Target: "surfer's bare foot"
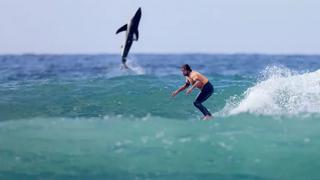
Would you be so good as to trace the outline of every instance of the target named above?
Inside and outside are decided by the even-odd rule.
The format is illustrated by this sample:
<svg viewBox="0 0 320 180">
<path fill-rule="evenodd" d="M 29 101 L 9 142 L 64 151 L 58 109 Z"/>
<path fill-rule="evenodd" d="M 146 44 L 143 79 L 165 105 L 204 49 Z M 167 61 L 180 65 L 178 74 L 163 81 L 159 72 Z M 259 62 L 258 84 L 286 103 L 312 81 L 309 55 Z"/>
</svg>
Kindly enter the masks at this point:
<svg viewBox="0 0 320 180">
<path fill-rule="evenodd" d="M 207 115 L 203 117 L 202 120 L 209 120 L 213 119 L 213 116 L 211 116 Z"/>
</svg>

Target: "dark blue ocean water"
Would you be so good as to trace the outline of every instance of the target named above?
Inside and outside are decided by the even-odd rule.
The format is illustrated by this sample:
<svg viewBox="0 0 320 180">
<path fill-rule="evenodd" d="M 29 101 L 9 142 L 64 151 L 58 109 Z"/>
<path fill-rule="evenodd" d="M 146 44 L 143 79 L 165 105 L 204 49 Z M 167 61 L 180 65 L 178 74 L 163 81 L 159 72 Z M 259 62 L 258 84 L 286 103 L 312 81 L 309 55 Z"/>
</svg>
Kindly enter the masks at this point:
<svg viewBox="0 0 320 180">
<path fill-rule="evenodd" d="M 229 55 L 189 54 L 135 54 L 129 60 L 130 71 L 120 69 L 120 57 L 116 55 L 27 55 L 0 55 L 0 179 L 315 179 L 319 178 L 320 156 L 318 150 L 320 146 L 320 56 L 239 54 Z M 169 94 L 185 82 L 180 70 L 180 65 L 189 63 L 193 69 L 206 75 L 215 87 L 215 93 L 205 104 L 216 117 L 211 121 L 200 121 L 201 113 L 191 104 L 199 91 L 194 92 L 190 95 L 180 94 L 173 99 Z"/>
</svg>

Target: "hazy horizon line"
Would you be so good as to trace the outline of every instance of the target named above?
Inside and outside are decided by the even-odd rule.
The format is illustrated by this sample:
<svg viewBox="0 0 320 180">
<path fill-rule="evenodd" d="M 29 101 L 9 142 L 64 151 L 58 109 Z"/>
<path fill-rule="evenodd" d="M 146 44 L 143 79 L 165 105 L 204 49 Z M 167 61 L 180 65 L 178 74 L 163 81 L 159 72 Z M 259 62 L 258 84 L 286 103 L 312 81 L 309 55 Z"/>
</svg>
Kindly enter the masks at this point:
<svg viewBox="0 0 320 180">
<path fill-rule="evenodd" d="M 275 53 L 255 52 L 236 52 L 232 53 L 224 52 L 139 52 L 135 53 L 131 53 L 131 55 L 252 55 L 281 56 L 320 56 L 320 53 Z M 11 56 L 9 55 L 15 56 L 32 55 L 37 56 L 46 55 L 59 56 L 64 55 L 68 56 L 79 55 L 87 56 L 94 55 L 110 55 L 121 56 L 121 54 L 119 53 L 110 53 L 106 52 L 94 53 L 80 53 L 82 52 L 74 53 L 44 53 L 30 52 L 26 52 L 24 53 L 0 53 L 0 56 Z"/>
</svg>

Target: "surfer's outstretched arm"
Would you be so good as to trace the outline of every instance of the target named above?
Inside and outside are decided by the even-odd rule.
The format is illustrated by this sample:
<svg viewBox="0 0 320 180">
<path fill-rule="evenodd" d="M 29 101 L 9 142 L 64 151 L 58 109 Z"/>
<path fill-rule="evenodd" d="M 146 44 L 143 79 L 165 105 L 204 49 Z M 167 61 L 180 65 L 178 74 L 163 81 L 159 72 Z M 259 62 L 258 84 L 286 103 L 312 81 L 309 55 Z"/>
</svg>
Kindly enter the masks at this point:
<svg viewBox="0 0 320 180">
<path fill-rule="evenodd" d="M 190 84 L 188 83 L 186 83 L 178 89 L 172 93 L 172 97 L 174 97 L 179 93 L 182 91 L 183 91 L 187 88 L 188 88 Z"/>
<path fill-rule="evenodd" d="M 200 84 L 200 81 L 196 81 L 189 90 L 187 90 L 186 94 L 190 94 L 193 90 L 195 88 L 199 85 L 197 84 Z"/>
</svg>

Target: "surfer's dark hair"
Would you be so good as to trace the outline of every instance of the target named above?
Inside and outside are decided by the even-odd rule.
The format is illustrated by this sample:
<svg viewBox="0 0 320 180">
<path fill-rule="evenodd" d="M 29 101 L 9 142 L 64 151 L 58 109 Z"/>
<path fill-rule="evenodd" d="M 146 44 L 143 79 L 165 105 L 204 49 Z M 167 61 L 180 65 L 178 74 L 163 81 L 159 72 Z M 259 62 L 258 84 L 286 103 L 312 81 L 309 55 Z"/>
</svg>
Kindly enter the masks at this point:
<svg viewBox="0 0 320 180">
<path fill-rule="evenodd" d="M 185 69 L 186 70 L 191 72 L 192 70 L 188 64 L 184 64 L 184 66 L 183 64 L 181 68 Z"/>
</svg>

